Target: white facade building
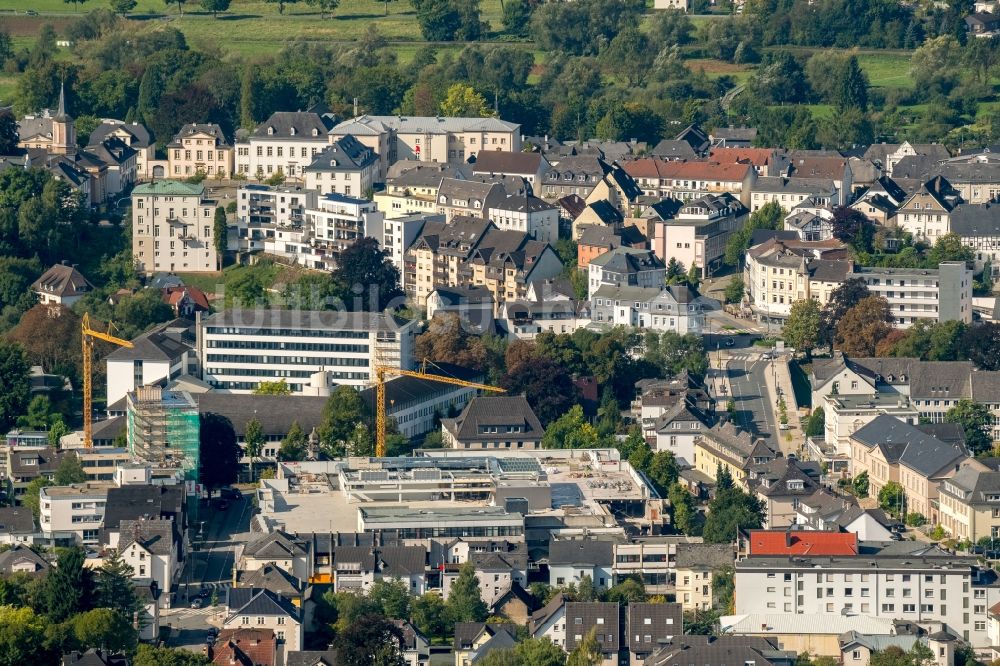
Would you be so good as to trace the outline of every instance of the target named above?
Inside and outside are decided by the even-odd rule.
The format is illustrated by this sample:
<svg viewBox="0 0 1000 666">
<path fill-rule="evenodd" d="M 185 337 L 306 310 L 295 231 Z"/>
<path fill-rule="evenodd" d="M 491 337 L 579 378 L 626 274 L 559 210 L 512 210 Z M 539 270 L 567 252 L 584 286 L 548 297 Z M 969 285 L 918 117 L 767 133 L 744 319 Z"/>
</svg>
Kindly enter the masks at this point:
<svg viewBox="0 0 1000 666">
<path fill-rule="evenodd" d="M 898 328 L 907 328 L 920 319 L 933 321 L 957 321 L 972 323 L 972 294 L 973 272 L 962 262 L 945 262 L 940 264 L 938 269 L 905 269 L 858 267 L 848 277 L 862 277 L 872 295 L 886 298 Z"/>
<path fill-rule="evenodd" d="M 591 299 L 591 320 L 595 323 L 602 323 L 614 326 L 626 326 L 657 331 L 673 331 L 682 335 L 690 333 L 700 335 L 704 327 L 706 307 L 698 293 L 688 288 L 674 285 L 662 288 L 613 286 L 605 283 L 595 291 Z"/>
<path fill-rule="evenodd" d="M 72 544 L 99 544 L 99 533 L 103 522 L 109 484 L 99 483 L 86 483 L 67 486 L 57 486 L 40 488 L 39 521 L 43 538 L 52 543 L 56 542 Z"/>
<path fill-rule="evenodd" d="M 275 239 L 276 229 L 302 226 L 305 208 L 315 208 L 318 196 L 315 191 L 298 187 L 274 187 L 263 185 L 248 184 L 239 188 L 237 195 L 236 239 L 229 238 L 229 249 L 236 251 L 251 251 L 264 250 L 266 241 Z"/>
<path fill-rule="evenodd" d="M 383 314 L 361 312 L 260 310 L 227 310 L 203 319 L 199 331 L 199 353 L 204 380 L 220 392 L 250 393 L 263 381 L 286 381 L 293 393 L 302 393 L 314 373 L 324 371 L 335 384 L 363 387 L 372 381 L 375 366 L 379 364 L 408 369 L 413 365 L 413 344 L 418 324 Z"/>
<path fill-rule="evenodd" d="M 526 233 L 536 240 L 547 242 L 554 245 L 558 239 L 559 208 L 550 204 L 539 198 L 528 194 L 514 194 L 506 197 L 489 208 L 487 217 L 500 229 L 512 230 Z"/>
<path fill-rule="evenodd" d="M 139 272 L 149 275 L 161 272 L 207 272 L 219 270 L 219 260 L 214 241 L 214 217 L 216 202 L 204 197 L 204 186 L 167 180 L 138 185 L 132 192 L 132 235 L 133 255 Z"/>
<path fill-rule="evenodd" d="M 312 163 L 314 157 L 330 143 L 329 131 L 333 124 L 328 117 L 311 112 L 276 112 L 259 126 L 247 138 L 236 141 L 236 171 L 251 179 L 262 180 L 280 173 L 288 180 L 303 180 L 305 168 Z"/>
</svg>

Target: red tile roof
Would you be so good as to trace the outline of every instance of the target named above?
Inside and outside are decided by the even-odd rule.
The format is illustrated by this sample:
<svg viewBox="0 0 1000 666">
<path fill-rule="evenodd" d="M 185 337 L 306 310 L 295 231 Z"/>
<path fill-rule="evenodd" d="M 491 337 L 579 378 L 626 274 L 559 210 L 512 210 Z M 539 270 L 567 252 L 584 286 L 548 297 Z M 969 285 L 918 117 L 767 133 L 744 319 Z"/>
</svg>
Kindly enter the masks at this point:
<svg viewBox="0 0 1000 666">
<path fill-rule="evenodd" d="M 850 532 L 812 531 L 758 530 L 752 530 L 749 536 L 749 556 L 782 556 L 799 555 L 822 556 L 849 556 L 858 554 L 857 534 Z"/>
<path fill-rule="evenodd" d="M 721 163 L 717 161 L 666 161 L 655 158 L 646 158 L 623 163 L 622 168 L 634 178 L 682 179 L 691 180 L 718 181 L 742 181 L 752 167 L 747 163 Z"/>
<path fill-rule="evenodd" d="M 763 166 L 768 164 L 774 159 L 774 150 L 767 148 L 713 148 L 710 152 L 710 158 L 720 163 L 731 163 L 748 162 L 758 166 Z"/>
<path fill-rule="evenodd" d="M 176 287 L 167 287 L 162 290 L 166 302 L 173 307 L 176 307 L 186 293 L 193 301 L 198 308 L 207 311 L 210 306 L 207 298 L 203 291 L 196 287 L 190 286 L 178 286 Z"/>
<path fill-rule="evenodd" d="M 236 664 L 243 666 L 274 666 L 276 661 L 276 639 L 273 631 L 269 629 L 247 629 L 239 628 L 225 630 L 221 632 L 211 653 L 212 663 L 220 666 Z"/>
</svg>

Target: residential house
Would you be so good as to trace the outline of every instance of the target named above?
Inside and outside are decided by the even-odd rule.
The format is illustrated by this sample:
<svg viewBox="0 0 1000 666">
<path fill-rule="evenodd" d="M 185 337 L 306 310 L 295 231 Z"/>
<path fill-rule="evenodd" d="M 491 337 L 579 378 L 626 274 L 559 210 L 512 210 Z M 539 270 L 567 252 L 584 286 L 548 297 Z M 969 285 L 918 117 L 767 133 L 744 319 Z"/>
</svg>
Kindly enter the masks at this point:
<svg viewBox="0 0 1000 666">
<path fill-rule="evenodd" d="M 784 162 L 778 155 L 777 151 L 771 148 L 761 148 L 730 146 L 713 146 L 709 151 L 709 160 L 715 161 L 721 164 L 729 164 L 748 163 L 754 166 L 758 176 L 771 177 L 778 176 L 785 166 Z"/>
<path fill-rule="evenodd" d="M 633 178 L 643 179 L 647 186 L 647 196 L 668 197 L 688 201 L 711 195 L 729 194 L 747 205 L 750 201 L 750 193 L 755 187 L 757 172 L 751 163 L 721 163 L 717 161 L 664 161 L 652 162 L 657 158 L 644 158 L 624 163 L 622 168 Z M 658 187 L 653 190 L 652 183 L 657 183 Z"/>
<path fill-rule="evenodd" d="M 746 224 L 750 212 L 741 202 L 730 194 L 709 195 L 687 202 L 679 211 L 676 218 L 653 223 L 652 251 L 664 262 L 674 259 L 688 270 L 695 268 L 701 276 L 710 276 L 722 263 L 729 238 Z"/>
<path fill-rule="evenodd" d="M 939 176 L 949 184 L 952 193 L 958 196 L 962 201 L 973 204 L 979 204 L 995 201 L 1000 197 L 1000 164 L 995 153 L 978 153 L 962 159 L 954 158 L 950 161 L 939 165 L 935 164 L 930 175 Z"/>
<path fill-rule="evenodd" d="M 889 415 L 910 424 L 916 425 L 919 421 L 919 412 L 911 403 L 907 396 L 899 394 L 886 394 L 846 393 L 842 395 L 827 395 L 824 403 L 816 404 L 816 409 L 824 409 L 824 443 L 839 454 L 850 456 L 850 436 L 879 416 Z M 852 382 L 852 390 L 858 389 Z"/>
<path fill-rule="evenodd" d="M 903 528 L 902 522 L 889 518 L 882 509 L 862 509 L 852 497 L 837 495 L 824 488 L 800 500 L 797 508 L 796 529 L 851 532 L 857 534 L 858 540 L 869 541 L 888 541 Z"/>
<path fill-rule="evenodd" d="M 746 488 L 750 466 L 768 463 L 776 457 L 775 452 L 767 446 L 763 440 L 754 438 L 750 433 L 740 430 L 730 422 L 725 422 L 706 429 L 696 438 L 695 443 L 693 464 L 696 469 L 716 481 L 717 470 L 721 468 L 727 470 L 736 483 Z"/>
<path fill-rule="evenodd" d="M 941 177 L 936 177 L 926 182 L 900 205 L 891 221 L 897 227 L 912 234 L 915 240 L 933 244 L 937 238 L 949 233 L 951 212 L 959 202 L 959 198 L 948 181 Z"/>
<path fill-rule="evenodd" d="M 605 199 L 599 199 L 585 204 L 574 218 L 572 222 L 572 239 L 578 242 L 588 229 L 595 227 L 600 228 L 620 228 L 624 226 L 624 216 L 611 202 Z"/>
<path fill-rule="evenodd" d="M 618 653 L 623 644 L 621 609 L 618 603 L 604 602 L 569 602 L 560 594 L 542 609 L 533 614 L 528 626 L 530 634 L 535 638 L 546 637 L 566 651 L 571 652 L 593 631 L 600 646 L 602 660 L 600 666 L 615 666 L 620 663 Z"/>
<path fill-rule="evenodd" d="M 279 111 L 274 113 L 263 123 L 255 128 L 248 136 L 237 140 L 235 161 L 236 169 L 246 177 L 261 181 L 280 173 L 286 180 L 304 180 L 303 170 L 312 163 L 314 156 L 330 143 L 330 134 L 333 124 L 328 116 L 313 112 L 293 112 Z"/>
<path fill-rule="evenodd" d="M 517 643 L 514 625 L 503 623 L 458 622 L 455 626 L 453 649 L 455 661 L 455 666 L 471 666 L 494 650 L 513 648 Z"/>
<path fill-rule="evenodd" d="M 262 629 L 254 627 L 237 627 L 221 631 L 214 644 L 208 647 L 208 653 L 211 664 L 219 666 L 273 666 L 277 663 L 277 642 L 275 632 L 270 629 Z"/>
<path fill-rule="evenodd" d="M 442 588 L 442 595 L 447 598 L 463 564 L 472 561 L 482 598 L 490 608 L 494 606 L 515 587 L 522 590 L 527 585 L 528 554 L 526 545 L 522 542 L 499 541 L 470 543 L 461 541 L 450 549 L 452 555 L 451 562 L 444 565 L 441 576 Z M 465 551 L 460 555 L 456 554 Z"/>
<path fill-rule="evenodd" d="M 427 223 L 444 224 L 444 216 L 423 214 L 413 214 L 384 220 L 381 234 L 377 228 L 373 234 L 382 249 L 389 253 L 389 257 L 400 273 L 400 286 L 406 289 L 413 286 L 406 283 L 407 277 L 414 277 L 415 266 L 407 263 L 407 252 L 423 231 Z"/>
<path fill-rule="evenodd" d="M 534 152 L 511 152 L 491 151 L 487 150 L 480 153 L 471 168 L 474 174 L 491 178 L 498 176 L 511 176 L 524 179 L 531 186 L 540 185 L 543 176 L 551 166 L 542 153 Z"/>
<path fill-rule="evenodd" d="M 333 142 L 315 154 L 309 164 L 303 168 L 305 187 L 310 190 L 315 190 L 323 194 L 339 194 L 347 196 L 368 198 L 376 182 L 380 182 L 379 173 L 379 155 L 349 134 L 338 138 L 331 138 Z"/>
<path fill-rule="evenodd" d="M 32 290 L 38 297 L 38 302 L 44 305 L 55 304 L 70 307 L 94 289 L 93 285 L 77 268 L 75 264 L 71 266 L 67 262 L 62 262 L 51 267 L 36 280 L 32 286 Z"/>
<path fill-rule="evenodd" d="M 83 544 L 91 546 L 98 544 L 105 508 L 109 483 L 82 483 L 65 486 L 54 486 L 44 487 L 39 490 L 39 521 L 42 537 L 52 544 L 58 543 L 69 545 Z"/>
<path fill-rule="evenodd" d="M 554 245 L 558 239 L 559 223 L 559 208 L 525 191 L 521 194 L 511 194 L 491 204 L 486 216 L 500 229 L 526 233 L 533 239 Z"/>
<path fill-rule="evenodd" d="M 213 178 L 221 179 L 231 176 L 234 172 L 234 148 L 226 139 L 221 128 L 216 124 L 189 123 L 183 126 L 166 147 L 169 177 L 177 179 L 187 178 L 200 174 Z"/>
<path fill-rule="evenodd" d="M 25 447 L 12 450 L 8 452 L 5 478 L 6 484 L 6 498 L 19 505 L 22 500 L 25 490 L 32 480 L 41 476 L 52 480 L 65 453 L 48 447 L 29 448 Z"/>
<path fill-rule="evenodd" d="M 799 460 L 793 453 L 787 457 L 775 459 L 763 464 L 753 465 L 749 468 L 747 483 L 751 492 L 761 501 L 764 509 L 764 526 L 772 529 L 790 526 L 796 524 L 798 504 L 801 500 L 813 494 L 820 488 L 821 467 L 818 463 Z"/>
<path fill-rule="evenodd" d="M 972 35 L 978 38 L 990 38 L 995 35 L 1000 28 L 1000 16 L 987 12 L 973 12 L 965 17 L 966 30 Z"/>
<path fill-rule="evenodd" d="M 588 326 L 592 320 L 590 305 L 588 301 L 575 299 L 575 295 L 571 298 L 559 298 L 550 300 L 544 297 L 531 298 L 529 293 L 527 300 L 507 301 L 500 305 L 498 309 L 496 322 L 498 330 L 513 339 L 532 340 L 545 331 L 560 334 L 571 334 L 578 329 Z"/>
<path fill-rule="evenodd" d="M 162 592 L 155 581 L 151 578 L 141 579 L 133 578 L 132 583 L 139 606 L 137 611 L 139 630 L 139 639 L 143 641 L 155 641 L 159 633 L 160 605 L 159 600 Z"/>
<path fill-rule="evenodd" d="M 516 625 L 526 626 L 531 614 L 536 608 L 537 602 L 535 598 L 518 583 L 514 582 L 496 597 L 490 607 L 490 613 L 508 619 Z"/>
<path fill-rule="evenodd" d="M 107 137 L 101 142 L 94 144 L 89 144 L 78 155 L 86 159 L 79 160 L 83 163 L 92 162 L 103 166 L 104 182 L 103 188 L 106 199 L 110 200 L 133 186 L 137 180 L 138 174 L 137 152 L 125 142 L 115 137 Z"/>
<path fill-rule="evenodd" d="M 888 176 L 892 177 L 895 166 L 906 157 L 918 156 L 928 158 L 935 161 L 944 161 L 949 159 L 950 155 L 946 147 L 942 144 L 912 144 L 908 141 L 901 144 L 894 144 L 878 143 L 870 145 L 864 153 L 864 158 L 870 160 Z"/>
<path fill-rule="evenodd" d="M 708 135 L 712 146 L 719 147 L 750 148 L 757 136 L 758 132 L 757 128 L 735 127 L 717 127 Z"/>
<path fill-rule="evenodd" d="M 806 241 L 824 241 L 833 238 L 833 213 L 827 206 L 818 206 L 815 201 L 808 199 L 793 208 L 791 212 L 784 218 L 784 229 L 788 231 L 795 231 L 800 239 Z"/>
<path fill-rule="evenodd" d="M 401 649 L 404 665 L 409 666 L 428 666 L 430 659 L 430 642 L 411 622 L 395 618 L 392 622 L 402 634 Z"/>
<path fill-rule="evenodd" d="M 613 584 L 614 543 L 609 540 L 586 538 L 577 539 L 551 540 L 549 548 L 549 584 L 555 587 L 562 587 L 572 584 L 577 586 L 584 577 L 588 577 L 598 591 L 610 588 Z"/>
<path fill-rule="evenodd" d="M 283 645 L 286 652 L 301 650 L 303 638 L 301 612 L 286 599 L 270 590 L 253 588 L 233 588 L 229 590 L 225 617 L 222 624 L 222 631 L 248 628 L 273 631 L 278 645 Z"/>
<path fill-rule="evenodd" d="M 24 543 L 16 543 L 12 547 L 0 554 L 0 576 L 7 577 L 16 574 L 26 574 L 33 578 L 39 578 L 45 575 L 52 566 L 48 561 Z"/>
<path fill-rule="evenodd" d="M 490 209 L 506 199 L 507 191 L 502 183 L 495 181 L 479 181 L 449 178 L 443 178 L 437 190 L 438 214 L 444 215 L 446 222 L 450 222 L 457 216 L 489 219 L 488 213 Z"/>
<path fill-rule="evenodd" d="M 60 664 L 63 666 L 128 666 L 129 661 L 125 655 L 108 653 L 102 649 L 92 648 L 84 652 L 74 651 L 63 656 Z"/>
<path fill-rule="evenodd" d="M 295 607 L 302 608 L 305 600 L 302 582 L 284 569 L 272 563 L 268 563 L 252 571 L 244 572 L 236 571 L 236 580 L 234 586 L 248 588 L 261 588 L 268 589 L 280 595 L 291 602 Z"/>
<path fill-rule="evenodd" d="M 798 656 L 795 650 L 782 650 L 778 640 L 768 638 L 724 635 L 722 636 L 687 636 L 679 637 L 653 654 L 644 662 L 645 666 L 671 666 L 677 664 L 739 664 L 759 666 L 793 666 Z"/>
<path fill-rule="evenodd" d="M 334 649 L 329 649 L 320 651 L 286 651 L 286 657 L 285 666 L 336 666 L 340 663 L 339 658 L 339 653 Z"/>
<path fill-rule="evenodd" d="M 470 401 L 459 416 L 452 419 L 442 419 L 442 429 L 443 443 L 446 448 L 467 449 L 500 449 L 511 450 L 539 448 L 544 430 L 524 396 L 477 396 Z"/>
<path fill-rule="evenodd" d="M 632 416 L 641 426 L 645 440 L 657 451 L 671 451 L 678 460 L 693 462 L 694 442 L 701 429 L 710 427 L 714 419 L 715 402 L 704 387 L 702 379 L 684 371 L 673 377 L 665 379 L 644 379 L 636 383 L 636 398 L 632 403 Z"/>
<path fill-rule="evenodd" d="M 708 135 L 698 124 L 693 124 L 688 126 L 678 134 L 675 139 L 687 142 L 697 154 L 702 155 L 708 151 L 711 145 L 711 142 Z"/>
<path fill-rule="evenodd" d="M 622 647 L 627 647 L 630 664 L 643 664 L 654 653 L 666 645 L 672 643 L 675 638 L 683 635 L 683 610 L 681 605 L 676 603 L 660 603 L 630 602 L 625 610 L 626 621 L 623 629 L 627 634 L 627 639 L 622 641 Z"/>
<path fill-rule="evenodd" d="M 375 193 L 373 198 L 379 209 L 385 214 L 387 219 L 394 219 L 419 214 L 425 215 L 436 214 L 437 208 L 437 193 L 443 178 L 463 179 L 468 180 L 472 174 L 467 173 L 467 167 L 451 164 L 399 162 L 391 170 L 385 184 L 385 189 Z"/>
<path fill-rule="evenodd" d="M 486 219 L 459 217 L 447 224 L 428 222 L 417 239 L 407 251 L 404 282 L 408 294 L 420 305 L 425 305 L 428 294 L 443 286 L 484 286 L 492 292 L 495 303 L 525 298 L 527 287 L 532 283 L 552 278 L 562 272 L 562 263 L 548 243 L 531 239 L 526 233 L 500 230 Z"/>
<path fill-rule="evenodd" d="M 908 197 L 906 191 L 888 176 L 884 175 L 872 183 L 869 187 L 859 194 L 854 202 L 850 204 L 852 208 L 862 213 L 871 220 L 883 226 L 887 226 L 890 220 L 895 214 L 898 209 Z"/>
<path fill-rule="evenodd" d="M 624 167 L 614 163 L 609 163 L 597 155 L 580 155 L 559 160 L 542 178 L 540 191 L 543 199 L 554 200 L 570 195 L 577 195 L 588 203 L 605 200 L 621 212 L 625 212 L 644 193 L 633 177 Z"/>
<path fill-rule="evenodd" d="M 785 177 L 759 177 L 753 183 L 749 206 L 752 212 L 771 202 L 776 202 L 787 212 L 809 198 L 826 205 L 844 205 L 848 197 L 837 186 L 833 179 L 800 177 L 793 178 Z"/>
<path fill-rule="evenodd" d="M 429 163 L 463 163 L 477 161 L 481 153 L 489 151 L 521 153 L 521 125 L 496 118 L 389 116 L 363 115 L 345 121 L 332 128 L 331 135 L 352 134 L 382 157 L 385 170 L 398 160 L 417 160 Z"/>
<path fill-rule="evenodd" d="M 123 561 L 132 567 L 134 578 L 154 580 L 159 590 L 170 590 L 180 574 L 182 565 L 180 561 L 181 549 L 180 543 L 175 540 L 176 531 L 172 519 L 153 518 L 155 519 L 124 520 L 119 523 L 119 535 L 117 549 Z M 170 608 L 170 594 L 162 594 L 159 600 L 161 608 Z"/>
<path fill-rule="evenodd" d="M 158 171 L 154 166 L 155 158 L 155 142 L 148 129 L 142 124 L 135 122 L 127 122 L 111 119 L 105 119 L 91 132 L 87 146 L 101 145 L 107 138 L 115 138 L 121 141 L 136 152 L 136 176 L 141 179 L 162 178 L 167 176 L 164 167 L 160 166 Z"/>
<path fill-rule="evenodd" d="M 626 247 L 618 247 L 593 259 L 588 266 L 588 297 L 593 298 L 596 291 L 603 285 L 619 287 L 638 287 L 662 289 L 666 284 L 666 266 L 663 260 L 650 250 Z"/>
<path fill-rule="evenodd" d="M 698 155 L 688 142 L 674 139 L 663 139 L 653 147 L 649 154 L 653 157 L 668 161 L 675 160 L 683 160 L 688 161 L 697 159 Z M 647 189 L 642 183 L 640 178 L 640 186 Z M 658 186 L 658 182 L 652 184 Z M 682 2 L 685 0 L 675 0 Z"/>
<path fill-rule="evenodd" d="M 700 335 L 704 328 L 705 312 L 712 309 L 711 301 L 703 298 L 690 287 L 674 285 L 662 287 L 618 286 L 611 284 L 602 284 L 591 295 L 591 321 L 598 324 L 619 325 L 655 331 L 671 331 L 684 335 L 689 333 Z"/>
<path fill-rule="evenodd" d="M 308 543 L 280 530 L 254 535 L 238 552 L 236 558 L 236 569 L 243 572 L 253 572 L 274 565 L 299 580 L 309 580 L 312 574 Z"/>
<path fill-rule="evenodd" d="M 477 286 L 461 287 L 447 287 L 441 286 L 428 296 L 426 303 L 427 320 L 432 321 L 436 315 L 454 314 L 458 316 L 460 325 L 481 334 L 493 329 L 494 319 L 494 301 L 492 293 L 484 287 Z"/>
<path fill-rule="evenodd" d="M 633 536 L 626 541 L 618 541 L 614 543 L 613 583 L 616 585 L 631 577 L 641 580 L 648 594 L 673 594 L 675 590 L 677 552 L 680 545 L 688 543 L 701 543 L 703 538 L 680 535 Z"/>
<path fill-rule="evenodd" d="M 16 548 L 20 544 L 32 544 L 37 531 L 35 527 L 32 512 L 27 507 L 0 507 L 0 543 Z M 0 573 L 4 572 L 5 564 L 0 561 Z"/>
<path fill-rule="evenodd" d="M 147 275 L 163 272 L 209 272 L 218 270 L 220 262 L 214 239 L 214 213 L 217 202 L 206 198 L 204 185 L 167 180 L 138 185 L 132 192 L 132 248 L 137 270 Z"/>
<path fill-rule="evenodd" d="M 1000 538 L 1000 472 L 991 466 L 985 470 L 976 465 L 964 465 L 952 476 L 943 480 L 938 487 L 938 497 L 940 524 L 953 538 L 975 542 L 985 538 Z"/>
<path fill-rule="evenodd" d="M 717 575 L 723 575 L 733 567 L 735 557 L 731 544 L 681 543 L 677 547 L 676 574 L 676 599 L 684 611 L 701 611 L 714 609 L 717 603 L 713 584 Z"/>
<path fill-rule="evenodd" d="M 646 239 L 635 226 L 613 225 L 606 225 L 602 223 L 581 226 L 581 236 L 577 240 L 577 269 L 586 270 L 592 260 L 606 252 L 622 246 L 640 248 L 645 246 Z"/>
<path fill-rule="evenodd" d="M 989 265 L 991 277 L 995 279 L 1000 275 L 1000 206 L 986 202 L 985 204 L 960 204 L 951 210 L 949 224 L 949 232 L 958 235 L 963 245 L 971 249 L 973 253 L 974 272 L 978 274 Z"/>
<path fill-rule="evenodd" d="M 848 279 L 856 277 L 863 279 L 871 294 L 883 297 L 887 300 L 897 328 L 908 328 L 919 320 L 928 320 L 932 322 L 959 321 L 967 324 L 972 322 L 972 294 L 973 272 L 964 261 L 940 263 L 937 269 L 919 269 L 864 267 L 853 265 Z"/>
<path fill-rule="evenodd" d="M 163 301 L 173 310 L 175 317 L 193 319 L 196 313 L 208 312 L 211 306 L 205 293 L 200 289 L 194 286 L 182 285 L 162 288 Z"/>
</svg>

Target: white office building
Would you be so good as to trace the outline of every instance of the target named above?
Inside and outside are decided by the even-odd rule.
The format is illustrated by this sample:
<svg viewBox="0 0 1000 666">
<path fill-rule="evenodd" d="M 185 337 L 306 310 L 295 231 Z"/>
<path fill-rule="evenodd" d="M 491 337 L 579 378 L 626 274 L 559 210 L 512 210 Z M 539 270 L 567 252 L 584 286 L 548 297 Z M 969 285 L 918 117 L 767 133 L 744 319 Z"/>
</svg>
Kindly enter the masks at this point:
<svg viewBox="0 0 1000 666">
<path fill-rule="evenodd" d="M 285 380 L 293 393 L 304 393 L 313 374 L 322 371 L 335 384 L 361 388 L 373 381 L 375 365 L 384 365 L 407 369 L 413 366 L 413 345 L 418 323 L 399 319 L 389 314 L 361 312 L 233 309 L 217 313 L 202 320 L 199 326 L 199 354 L 204 380 L 216 390 L 237 393 L 251 393 L 261 382 Z"/>
</svg>

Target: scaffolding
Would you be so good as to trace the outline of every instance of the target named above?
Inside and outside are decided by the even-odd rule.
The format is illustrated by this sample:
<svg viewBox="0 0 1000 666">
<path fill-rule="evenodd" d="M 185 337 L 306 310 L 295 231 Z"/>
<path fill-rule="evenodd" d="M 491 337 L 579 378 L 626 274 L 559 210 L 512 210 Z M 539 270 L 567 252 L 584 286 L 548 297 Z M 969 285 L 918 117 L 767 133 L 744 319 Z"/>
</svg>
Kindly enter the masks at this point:
<svg viewBox="0 0 1000 666">
<path fill-rule="evenodd" d="M 181 391 L 170 391 L 147 385 L 127 394 L 127 422 L 128 448 L 133 459 L 149 463 L 156 467 L 182 470 L 185 481 L 198 482 L 200 442 L 200 424 L 197 404 L 189 393 Z"/>
</svg>

